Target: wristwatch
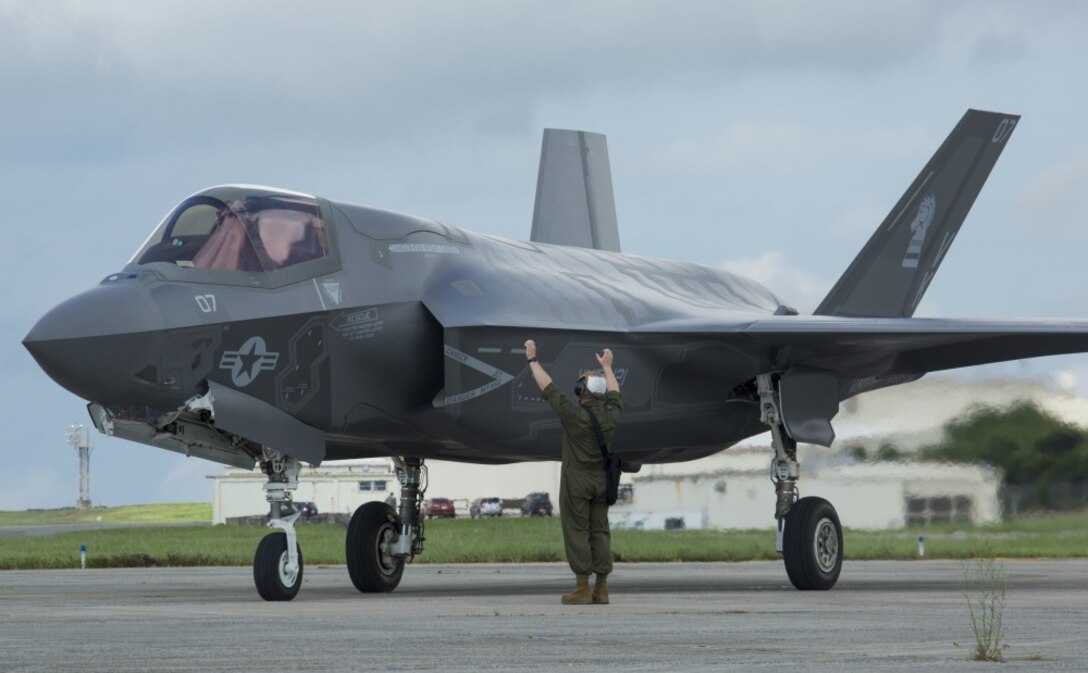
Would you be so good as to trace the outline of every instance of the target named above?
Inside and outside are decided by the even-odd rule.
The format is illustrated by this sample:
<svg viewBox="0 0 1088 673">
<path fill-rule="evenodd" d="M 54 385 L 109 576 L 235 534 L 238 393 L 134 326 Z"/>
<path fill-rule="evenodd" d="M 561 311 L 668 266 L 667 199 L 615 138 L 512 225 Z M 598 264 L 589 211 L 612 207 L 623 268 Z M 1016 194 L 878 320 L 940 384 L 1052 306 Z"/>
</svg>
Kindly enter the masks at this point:
<svg viewBox="0 0 1088 673">
<path fill-rule="evenodd" d="M 530 363 L 537 362 L 538 360 L 538 358 L 534 356 L 534 357 L 528 359 L 527 362 Z"/>
</svg>

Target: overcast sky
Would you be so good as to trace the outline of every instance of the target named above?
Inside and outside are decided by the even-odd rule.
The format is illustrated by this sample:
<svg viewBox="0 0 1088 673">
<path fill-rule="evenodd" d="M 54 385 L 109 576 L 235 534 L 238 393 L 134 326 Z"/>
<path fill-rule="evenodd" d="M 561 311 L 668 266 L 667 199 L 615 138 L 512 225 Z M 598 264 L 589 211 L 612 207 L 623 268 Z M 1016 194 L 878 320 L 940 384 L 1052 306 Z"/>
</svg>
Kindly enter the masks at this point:
<svg viewBox="0 0 1088 673">
<path fill-rule="evenodd" d="M 78 464 L 63 435 L 70 422 L 89 423 L 83 402 L 48 380 L 19 343 L 34 322 L 52 306 L 120 269 L 165 213 L 186 195 L 208 186 L 235 182 L 264 184 L 429 216 L 467 229 L 523 239 L 529 235 L 543 127 L 574 128 L 607 134 L 622 247 L 627 252 L 720 266 L 755 277 L 799 309 L 813 309 L 968 107 L 1024 115 L 916 315 L 949 317 L 1088 317 L 1088 203 L 1088 136 L 1080 136 L 1088 109 L 1088 2 L 818 2 L 340 2 L 300 3 L 260 1 L 52 2 L 0 0 L 0 201 L 3 323 L 0 333 L 0 450 L 5 472 L 0 509 L 66 506 L 76 502 Z M 209 500 L 218 465 L 94 434 L 92 499 L 102 504 Z M 1015 363 L 963 373 L 968 377 L 1011 376 L 1046 382 L 1077 375 L 1082 395 L 1088 390 L 1088 355 Z"/>
</svg>

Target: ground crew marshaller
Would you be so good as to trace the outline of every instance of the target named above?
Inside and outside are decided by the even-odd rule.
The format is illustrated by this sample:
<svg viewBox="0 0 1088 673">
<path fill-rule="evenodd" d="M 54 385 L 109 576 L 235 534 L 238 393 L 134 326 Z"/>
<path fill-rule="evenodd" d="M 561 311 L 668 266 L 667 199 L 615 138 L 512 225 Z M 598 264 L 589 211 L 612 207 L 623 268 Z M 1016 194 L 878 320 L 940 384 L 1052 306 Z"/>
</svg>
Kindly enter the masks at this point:
<svg viewBox="0 0 1088 673">
<path fill-rule="evenodd" d="M 606 483 L 601 452 L 589 411 L 596 416 L 605 441 L 609 443 L 622 414 L 622 402 L 618 383 L 612 369 L 613 354 L 608 348 L 596 356 L 602 370 L 586 372 L 579 377 L 575 390 L 579 404 L 573 404 L 559 390 L 537 359 L 535 342 L 529 339 L 525 344 L 526 354 L 534 379 L 542 391 L 542 397 L 558 415 L 562 425 L 562 461 L 560 491 L 560 512 L 567 560 L 576 577 L 576 587 L 573 592 L 562 596 L 562 604 L 609 604 L 607 577 L 613 567 L 610 548 L 610 534 L 607 514 Z M 589 586 L 589 574 L 596 574 L 596 581 L 591 594 Z"/>
</svg>

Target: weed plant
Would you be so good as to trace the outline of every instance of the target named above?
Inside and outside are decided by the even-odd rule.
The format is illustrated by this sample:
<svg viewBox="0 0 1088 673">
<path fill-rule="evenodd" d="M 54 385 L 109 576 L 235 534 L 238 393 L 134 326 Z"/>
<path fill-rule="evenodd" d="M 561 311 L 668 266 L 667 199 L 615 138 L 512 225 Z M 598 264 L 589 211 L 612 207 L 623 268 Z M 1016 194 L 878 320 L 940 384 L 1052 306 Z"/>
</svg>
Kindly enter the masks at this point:
<svg viewBox="0 0 1088 673">
<path fill-rule="evenodd" d="M 971 627 L 975 640 L 975 646 L 969 655 L 972 660 L 999 662 L 1004 661 L 1004 611 L 1006 604 L 1007 580 L 1003 563 L 990 557 L 976 558 L 973 563 L 964 563 L 964 585 L 963 594 L 967 604 Z"/>
</svg>

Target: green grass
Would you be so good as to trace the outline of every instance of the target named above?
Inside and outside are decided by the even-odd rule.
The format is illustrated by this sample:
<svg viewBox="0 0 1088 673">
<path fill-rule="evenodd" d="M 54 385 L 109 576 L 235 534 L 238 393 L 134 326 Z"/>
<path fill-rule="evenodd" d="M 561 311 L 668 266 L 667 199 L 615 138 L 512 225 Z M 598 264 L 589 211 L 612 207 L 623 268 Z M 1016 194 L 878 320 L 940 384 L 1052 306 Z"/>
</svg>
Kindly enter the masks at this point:
<svg viewBox="0 0 1088 673">
<path fill-rule="evenodd" d="M 963 559 L 986 557 L 1025 558 L 1088 558 L 1088 514 L 1077 513 L 1026 517 L 1006 522 L 977 527 L 951 524 L 911 530 L 848 532 L 844 540 L 848 559 L 904 559 L 917 558 L 917 535 L 925 535 L 926 558 Z"/>
<path fill-rule="evenodd" d="M 176 503 L 107 507 L 97 507 L 86 510 L 71 508 L 48 509 L 21 511 L 0 511 L 0 526 L 28 526 L 62 524 L 96 523 L 96 522 L 117 524 L 138 523 L 210 522 L 212 518 L 212 504 L 208 503 Z"/>
<path fill-rule="evenodd" d="M 88 564 L 92 567 L 129 567 L 218 565 L 250 565 L 258 542 L 270 529 L 244 526 L 168 526 L 93 530 L 36 537 L 0 537 L 0 569 L 78 568 L 80 543 L 89 545 Z M 845 531 L 844 542 L 847 559 L 916 559 L 918 533 L 925 534 L 927 559 L 1077 557 L 1088 557 L 1088 514 L 1023 519 L 986 527 L 948 526 L 896 531 Z M 560 522 L 558 518 L 455 519 L 426 522 L 426 551 L 415 561 L 419 563 L 548 562 L 564 560 Z M 617 560 L 630 562 L 731 561 L 776 559 L 773 530 L 725 531 L 619 531 L 613 531 L 613 552 Z M 329 524 L 298 525 L 297 530 L 307 565 L 343 564 L 345 527 Z"/>
</svg>

